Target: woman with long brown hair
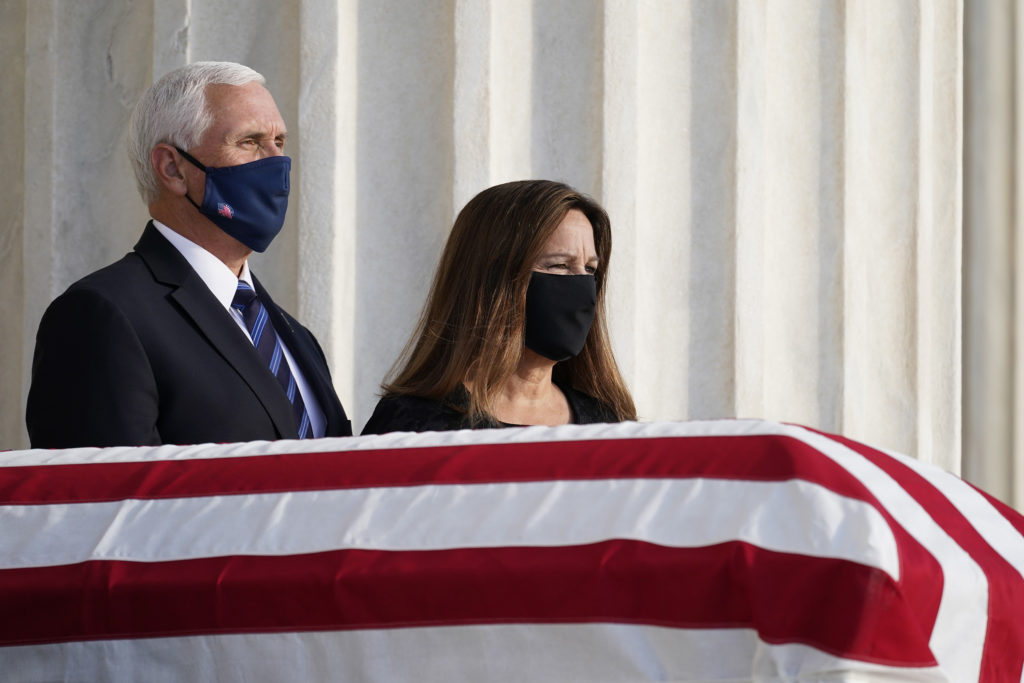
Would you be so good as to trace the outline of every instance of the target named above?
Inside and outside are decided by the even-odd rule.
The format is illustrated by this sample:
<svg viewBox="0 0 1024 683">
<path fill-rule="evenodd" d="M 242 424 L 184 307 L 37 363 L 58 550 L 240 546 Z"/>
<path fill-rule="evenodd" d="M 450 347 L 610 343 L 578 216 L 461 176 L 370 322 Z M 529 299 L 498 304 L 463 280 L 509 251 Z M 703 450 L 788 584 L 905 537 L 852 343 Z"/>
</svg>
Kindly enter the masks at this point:
<svg viewBox="0 0 1024 683">
<path fill-rule="evenodd" d="M 611 230 L 607 213 L 590 198 L 561 183 L 543 180 L 510 182 L 490 188 L 475 196 L 458 215 L 444 250 L 421 319 L 389 380 L 383 384 L 384 393 L 362 434 L 396 431 L 434 431 L 466 428 L 622 421 L 635 419 L 634 404 L 612 354 L 605 318 L 605 281 L 611 250 Z"/>
</svg>

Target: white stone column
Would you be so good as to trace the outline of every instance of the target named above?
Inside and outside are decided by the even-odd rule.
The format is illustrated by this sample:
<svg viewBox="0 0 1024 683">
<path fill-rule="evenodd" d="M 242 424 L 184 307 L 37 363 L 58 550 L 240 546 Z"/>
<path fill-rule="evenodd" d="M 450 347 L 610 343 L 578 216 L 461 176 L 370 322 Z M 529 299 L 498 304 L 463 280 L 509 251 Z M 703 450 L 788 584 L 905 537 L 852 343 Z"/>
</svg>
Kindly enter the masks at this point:
<svg viewBox="0 0 1024 683">
<path fill-rule="evenodd" d="M 456 0 L 454 22 L 453 150 L 454 154 L 453 209 L 455 214 L 482 189 L 502 182 L 530 177 L 531 167 L 531 76 L 533 39 L 532 4 L 524 0 Z"/>
<path fill-rule="evenodd" d="M 454 110 L 456 30 L 454 0 L 425 3 L 415 0 L 394 0 L 386 3 L 360 2 L 358 8 L 358 27 L 356 101 L 355 147 L 338 151 L 355 159 L 355 213 L 356 234 L 354 254 L 354 342 L 346 351 L 354 365 L 353 403 L 347 405 L 357 430 L 366 422 L 377 399 L 381 381 L 401 351 L 419 315 L 439 255 L 453 218 L 453 178 L 455 174 Z M 335 278 L 347 276 L 335 269 Z"/>
<path fill-rule="evenodd" d="M 26 4 L 25 35 L 24 109 L 25 113 L 24 147 L 32 150 L 31 159 L 25 159 L 24 174 L 25 186 L 22 241 L 24 267 L 23 274 L 24 292 L 21 389 L 19 399 L 22 415 L 30 381 L 30 370 L 35 336 L 39 321 L 48 303 L 57 293 L 55 266 L 61 255 L 57 252 L 56 219 L 54 204 L 56 152 L 54 142 L 56 123 L 54 115 L 58 93 L 56 68 L 57 56 L 49 43 L 56 32 L 56 2 L 40 2 Z M 27 435 L 20 435 L 21 445 L 27 445 Z"/>
<path fill-rule="evenodd" d="M 297 317 L 316 334 L 330 362 L 334 383 L 342 402 L 350 411 L 355 402 L 355 365 L 353 352 L 358 324 L 355 303 L 357 284 L 357 166 L 356 162 L 358 97 L 358 3 L 353 0 L 302 0 L 299 33 L 303 36 L 300 60 L 300 83 L 296 137 L 303 152 L 293 185 L 297 199 L 298 222 Z"/>
<path fill-rule="evenodd" d="M 1013 420 L 1014 430 L 1013 450 L 1010 456 L 1012 473 L 1011 478 L 1012 492 L 1004 497 L 1019 510 L 1024 510 L 1024 275 L 1020 274 L 1024 264 L 1024 109 L 1019 103 L 1024 91 L 1024 51 L 1018 47 L 1018 41 L 1024 34 L 1024 12 L 1017 6 L 1014 17 L 1015 47 L 1012 57 L 1014 66 L 1015 81 L 1012 85 L 1017 98 L 1016 117 L 1013 123 L 1013 137 L 1015 141 L 1014 176 L 1015 180 L 1014 193 L 1015 214 L 1013 218 L 1013 255 L 1016 275 L 1014 286 L 1014 337 L 1015 343 L 1013 364 L 1014 398 Z M 998 453 L 994 457 L 1006 457 Z"/>
<path fill-rule="evenodd" d="M 763 208 L 766 200 L 766 139 L 769 133 L 765 130 L 768 89 L 767 71 L 771 64 L 764 58 L 768 37 L 764 3 L 749 3 L 743 7 L 737 18 L 737 120 L 735 253 L 734 257 L 736 306 L 735 317 L 734 368 L 729 380 L 735 390 L 733 415 L 747 417 L 765 415 L 767 383 L 771 374 L 765 363 L 764 337 L 766 329 L 765 297 L 766 265 L 762 256 L 765 250 L 765 220 Z"/>
<path fill-rule="evenodd" d="M 845 374 L 844 428 L 848 435 L 903 451 L 959 472 L 960 370 L 960 312 L 958 264 L 960 260 L 960 125 L 961 23 L 957 4 L 877 2 L 848 4 L 846 19 L 850 42 L 847 52 L 846 139 L 847 159 L 844 298 L 846 311 L 844 338 Z"/>
<path fill-rule="evenodd" d="M 3 209 L 0 213 L 0 322 L 0 345 L 4 351 L 0 355 L 0 404 L 0 448 L 14 448 L 22 445 L 24 399 L 23 376 L 26 369 L 26 342 L 35 336 L 24 331 L 26 289 L 24 285 L 25 271 L 24 263 L 25 183 L 24 167 L 26 154 L 35 154 L 35 150 L 26 150 L 25 130 L 26 22 L 27 7 L 25 1 L 13 1 L 0 4 L 0 63 L 5 65 L 6 76 L 0 79 L 0 100 L 6 104 L 0 108 L 0 129 L 8 132 L 5 147 L 5 162 L 0 168 L 0 184 L 4 189 Z"/>
<path fill-rule="evenodd" d="M 190 62 L 190 49 L 191 0 L 153 0 L 152 72 L 154 80 L 171 71 Z"/>
<path fill-rule="evenodd" d="M 603 30 L 603 72 L 601 172 L 600 198 L 612 222 L 614 234 L 611 266 L 608 282 L 609 327 L 618 365 L 636 395 L 638 366 L 637 350 L 642 337 L 636 325 L 638 311 L 633 307 L 633 292 L 630 283 L 636 282 L 639 260 L 638 208 L 636 194 L 638 169 L 637 130 L 639 91 L 637 81 L 639 62 L 639 12 L 637 4 L 631 0 L 608 0 L 604 3 Z"/>
<path fill-rule="evenodd" d="M 1020 275 L 1024 245 L 1019 203 L 1024 195 L 1021 132 L 1024 128 L 1024 114 L 1019 105 L 1024 67 L 1024 53 L 1019 46 L 1024 15 L 1015 0 L 965 4 L 964 251 L 964 475 L 968 479 L 1020 509 L 1024 508 L 1024 343 L 1024 278 Z"/>
<path fill-rule="evenodd" d="M 604 21 L 605 59 L 602 195 L 612 220 L 614 244 L 609 285 L 612 338 L 642 419 L 681 419 L 732 415 L 733 265 L 735 130 L 735 5 L 723 3 L 672 3 L 660 4 L 607 3 Z"/>
<path fill-rule="evenodd" d="M 739 26 L 744 13 L 760 11 L 748 3 L 688 3 L 687 12 L 668 24 L 682 33 L 660 39 L 662 54 L 652 53 L 642 69 L 652 76 L 647 87 L 653 93 L 667 84 L 668 93 L 651 103 L 650 114 L 661 119 L 659 123 L 641 121 L 641 131 L 649 137 L 651 159 L 643 163 L 645 179 L 641 194 L 652 212 L 651 227 L 659 232 L 651 234 L 645 253 L 655 252 L 666 235 L 668 250 L 662 257 L 662 275 L 648 274 L 647 291 L 657 291 L 666 276 L 672 285 L 667 300 L 682 294 L 685 306 L 673 306 L 677 332 L 669 337 L 671 348 L 682 345 L 684 374 L 675 371 L 677 377 L 658 376 L 662 360 L 652 355 L 648 361 L 651 380 L 660 384 L 664 398 L 658 403 L 669 403 L 677 385 L 685 389 L 685 416 L 692 420 L 737 415 L 736 393 L 744 378 L 736 374 L 737 322 L 740 318 L 737 284 L 738 180 L 742 123 L 740 116 Z M 682 63 L 686 69 L 659 75 L 654 63 Z M 650 31 L 661 33 L 662 18 L 652 11 L 646 20 Z M 646 325 L 652 329 L 667 301 L 661 299 Z M 677 178 L 659 179 L 658 166 L 676 170 Z M 679 143 L 664 148 L 664 140 L 657 136 L 669 132 Z M 672 112 L 680 108 L 687 113 L 681 116 Z"/>
<path fill-rule="evenodd" d="M 963 81 L 964 65 L 962 5 L 924 2 L 920 11 L 919 162 L 920 172 L 917 219 L 917 356 L 917 382 L 918 404 L 916 426 L 917 456 L 956 472 L 962 472 L 963 402 L 963 142 Z"/>
<path fill-rule="evenodd" d="M 850 168 L 844 141 L 844 86 L 850 84 L 844 73 L 847 34 L 844 29 L 842 4 L 834 2 L 767 3 L 763 18 L 750 17 L 751 26 L 763 20 L 764 52 L 748 59 L 760 61 L 764 81 L 762 121 L 741 120 L 741 128 L 753 123 L 760 137 L 763 165 L 746 167 L 744 172 L 760 175 L 763 203 L 760 215 L 749 216 L 762 226 L 760 264 L 755 264 L 759 292 L 754 294 L 761 331 L 745 338 L 746 345 L 738 349 L 740 357 L 760 344 L 755 354 L 761 364 L 757 381 L 763 402 L 762 415 L 812 425 L 831 431 L 841 431 L 844 399 L 847 395 L 842 371 L 845 358 L 842 339 L 844 326 L 843 283 L 844 190 L 844 167 Z M 740 320 L 752 311 L 739 295 Z M 740 374 L 736 380 L 742 386 L 748 380 Z M 745 225 L 748 234 L 757 227 Z"/>
<path fill-rule="evenodd" d="M 23 274 L 23 317 L 18 432 L 7 434 L 2 445 L 28 445 L 23 425 L 24 400 L 30 381 L 30 367 L 36 329 L 47 304 L 74 280 L 130 251 L 147 217 L 138 195 L 125 152 L 124 134 L 132 106 L 149 79 L 148 62 L 137 57 L 149 53 L 151 16 L 149 7 L 128 2 L 110 2 L 96 5 L 45 0 L 26 3 L 24 38 L 24 214 L 22 234 Z"/>
</svg>

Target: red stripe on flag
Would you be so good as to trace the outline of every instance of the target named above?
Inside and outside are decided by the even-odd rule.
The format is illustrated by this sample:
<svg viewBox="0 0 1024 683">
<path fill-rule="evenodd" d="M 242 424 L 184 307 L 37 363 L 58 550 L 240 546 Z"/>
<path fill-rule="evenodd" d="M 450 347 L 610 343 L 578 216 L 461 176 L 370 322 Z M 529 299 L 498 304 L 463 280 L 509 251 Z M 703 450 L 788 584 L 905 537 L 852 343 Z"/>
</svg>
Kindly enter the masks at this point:
<svg viewBox="0 0 1024 683">
<path fill-rule="evenodd" d="M 1020 680 L 1024 666 L 1024 586 L 1017 570 L 987 543 L 974 526 L 953 504 L 944 494 L 909 466 L 873 448 L 840 436 L 825 434 L 830 438 L 858 452 L 896 480 L 982 569 L 988 582 L 988 627 L 985 638 L 980 683 L 997 683 Z M 1008 515 L 997 506 L 997 510 L 1013 522 L 1019 522 L 1019 515 Z"/>
<path fill-rule="evenodd" d="M 0 613 L 18 616 L 0 621 L 0 643 L 6 645 L 77 640 L 229 633 L 382 628 L 492 623 L 637 623 L 683 628 L 752 628 L 767 643 L 803 643 L 837 656 L 888 665 L 922 667 L 936 664 L 928 645 L 929 633 L 897 584 L 879 570 L 847 561 L 774 552 L 739 542 L 692 549 L 669 548 L 636 541 L 616 540 L 576 547 L 462 549 L 410 552 L 348 550 L 295 556 L 238 556 L 155 563 L 103 561 L 0 572 Z M 913 576 L 937 592 L 941 591 L 941 576 Z"/>
<path fill-rule="evenodd" d="M 814 482 L 842 495 L 874 503 L 874 499 L 855 477 L 802 441 L 777 435 L 725 437 L 687 437 L 508 444 L 459 445 L 388 450 L 277 454 L 246 457 L 132 462 L 0 467 L 0 504 L 100 502 L 129 498 L 144 499 L 350 488 L 473 483 L 620 478 L 670 478 L 701 477 L 767 481 L 802 479 Z"/>
</svg>

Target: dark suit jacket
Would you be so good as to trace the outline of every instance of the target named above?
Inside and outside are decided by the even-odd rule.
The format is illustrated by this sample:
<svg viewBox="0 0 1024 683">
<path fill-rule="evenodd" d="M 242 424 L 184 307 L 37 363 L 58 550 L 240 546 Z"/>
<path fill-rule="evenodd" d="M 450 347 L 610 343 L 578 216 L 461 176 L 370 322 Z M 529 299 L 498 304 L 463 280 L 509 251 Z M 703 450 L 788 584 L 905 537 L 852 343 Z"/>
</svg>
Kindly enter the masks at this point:
<svg viewBox="0 0 1024 683">
<path fill-rule="evenodd" d="M 41 320 L 37 338 L 25 420 L 33 447 L 51 447 L 180 444 L 297 438 L 297 428 L 288 398 L 246 336 L 183 257 L 150 223 L 133 251 L 117 262 L 85 277 L 52 302 Z M 313 335 L 273 302 L 257 280 L 253 282 L 276 330 L 295 358 L 324 412 L 327 436 L 351 435 L 351 425 L 334 390 L 324 355 Z"/>
</svg>

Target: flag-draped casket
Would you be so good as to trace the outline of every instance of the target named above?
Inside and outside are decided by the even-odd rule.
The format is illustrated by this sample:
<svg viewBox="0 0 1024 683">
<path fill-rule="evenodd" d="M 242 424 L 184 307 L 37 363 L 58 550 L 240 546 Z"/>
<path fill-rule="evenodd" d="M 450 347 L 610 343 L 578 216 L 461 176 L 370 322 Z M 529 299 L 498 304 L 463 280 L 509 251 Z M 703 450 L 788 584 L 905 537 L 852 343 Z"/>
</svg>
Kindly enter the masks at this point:
<svg viewBox="0 0 1024 683">
<path fill-rule="evenodd" d="M 20 451 L 0 453 L 0 679 L 7 681 L 397 681 L 753 681 L 782 680 L 1021 681 L 1024 649 L 1024 522 L 1019 515 L 949 474 L 918 461 L 797 426 L 758 421 L 726 421 L 574 426 L 198 446 Z"/>
</svg>

